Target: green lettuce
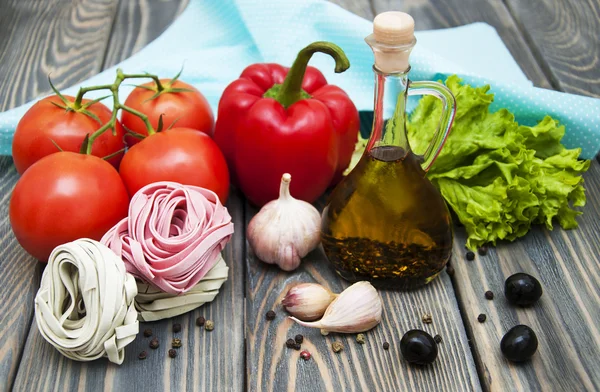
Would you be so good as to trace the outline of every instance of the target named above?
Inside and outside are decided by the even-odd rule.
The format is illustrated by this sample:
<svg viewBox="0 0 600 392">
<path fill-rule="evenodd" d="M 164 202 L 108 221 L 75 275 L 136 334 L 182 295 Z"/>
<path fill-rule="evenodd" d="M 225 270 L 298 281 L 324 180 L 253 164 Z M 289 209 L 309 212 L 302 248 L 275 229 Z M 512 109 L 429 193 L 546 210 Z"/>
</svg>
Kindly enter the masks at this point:
<svg viewBox="0 0 600 392">
<path fill-rule="evenodd" d="M 486 243 L 496 244 L 497 240 L 513 240 L 524 235 L 529 231 L 532 224 L 540 223 L 552 230 L 554 218 L 564 229 L 577 228 L 576 217 L 582 213 L 574 208 L 584 206 L 586 201 L 582 175 L 590 167 L 590 161 L 577 160 L 582 149 L 567 149 L 560 143 L 566 128 L 548 116 L 533 127 L 519 125 L 509 111 L 504 109 L 490 113 L 489 107 L 494 97 L 489 86 L 474 87 L 461 83 L 461 79 L 454 75 L 448 78 L 445 83 L 456 97 L 457 111 L 452 131 L 442 151 L 426 176 L 440 189 L 441 193 L 467 231 L 467 247 L 474 249 Z M 432 139 L 441 115 L 441 106 L 435 97 L 423 97 L 407 121 L 410 144 L 416 153 L 424 152 Z"/>
</svg>

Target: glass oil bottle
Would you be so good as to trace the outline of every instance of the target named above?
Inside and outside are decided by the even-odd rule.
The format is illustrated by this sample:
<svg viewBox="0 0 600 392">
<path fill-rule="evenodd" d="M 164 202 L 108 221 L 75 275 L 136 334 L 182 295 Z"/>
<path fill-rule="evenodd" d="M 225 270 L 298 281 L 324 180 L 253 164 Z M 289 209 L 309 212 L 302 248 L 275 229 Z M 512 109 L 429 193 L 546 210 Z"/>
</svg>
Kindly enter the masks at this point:
<svg viewBox="0 0 600 392">
<path fill-rule="evenodd" d="M 434 82 L 411 82 L 408 77 L 409 70 L 408 57 L 415 43 L 413 19 L 407 13 L 387 12 L 376 16 L 374 23 L 374 32 L 364 40 L 372 47 L 375 57 L 375 100 L 372 132 L 364 153 L 357 165 L 332 192 L 323 212 L 321 234 L 325 253 L 338 274 L 348 281 L 368 280 L 377 287 L 406 290 L 425 285 L 434 279 L 447 263 L 451 254 L 453 233 L 449 211 L 440 193 L 426 177 L 426 173 L 439 153 L 450 130 L 456 109 L 454 96 L 445 86 Z M 441 100 L 444 108 L 439 127 L 424 155 L 413 154 L 408 142 L 405 121 L 406 102 L 409 95 L 433 95 Z"/>
</svg>

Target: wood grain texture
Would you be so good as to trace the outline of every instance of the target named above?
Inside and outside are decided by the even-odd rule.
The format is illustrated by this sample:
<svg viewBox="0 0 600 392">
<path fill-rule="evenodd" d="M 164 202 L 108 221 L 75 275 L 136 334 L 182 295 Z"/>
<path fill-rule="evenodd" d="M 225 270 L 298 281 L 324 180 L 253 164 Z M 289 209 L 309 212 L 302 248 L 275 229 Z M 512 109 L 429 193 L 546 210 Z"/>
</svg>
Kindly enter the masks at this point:
<svg viewBox="0 0 600 392">
<path fill-rule="evenodd" d="M 598 361 L 600 353 L 600 248 L 597 240 L 600 229 L 600 165 L 595 159 L 589 171 L 585 176 L 588 201 L 578 229 L 562 230 L 558 225 L 552 232 L 538 226 L 520 240 L 510 243 L 500 243 L 485 256 L 477 256 L 473 262 L 466 261 L 464 248 L 465 234 L 458 231 L 454 249 L 455 285 L 460 296 L 467 324 L 476 350 L 485 388 L 494 391 L 518 390 L 523 391 L 600 391 L 600 370 Z M 528 325 L 536 332 L 539 342 L 539 349 L 530 362 L 515 365 L 503 358 L 498 344 L 507 330 L 518 324 Z M 516 272 L 526 272 L 536 277 L 543 286 L 544 294 L 538 303 L 528 309 L 509 305 L 503 293 L 505 279 Z M 492 302 L 483 297 L 486 290 L 494 291 L 495 297 Z M 487 313 L 487 321 L 482 324 L 476 321 L 479 313 Z"/>
<path fill-rule="evenodd" d="M 546 0 L 534 1 L 504 0 L 537 56 L 547 64 L 548 73 L 558 88 L 564 91 L 591 96 L 600 97 L 600 75 L 598 71 L 600 62 L 600 43 L 598 38 L 600 33 L 600 0 Z"/>
<path fill-rule="evenodd" d="M 56 86 L 66 86 L 97 73 L 100 69 L 117 1 L 86 1 L 74 2 L 59 0 L 43 2 L 32 0 L 7 0 L 2 2 L 0 17 L 0 81 L 0 111 L 16 107 L 41 94 L 47 93 L 50 89 L 47 78 L 50 72 Z M 9 199 L 18 177 L 10 157 L 1 157 L 0 162 L 0 228 L 2 256 L 0 260 L 0 285 L 2 289 L 0 296 L 0 375 L 0 390 L 8 389 L 13 383 L 32 319 L 33 309 L 33 299 L 38 287 L 40 275 L 40 265 L 21 248 L 13 235 L 8 217 Z"/>
<path fill-rule="evenodd" d="M 76 362 L 64 357 L 40 336 L 36 323 L 32 325 L 14 386 L 14 391 L 29 391 L 34 384 L 39 391 L 159 391 L 242 391 L 244 378 L 244 352 L 243 323 L 244 301 L 243 222 L 243 205 L 238 194 L 232 194 L 227 204 L 236 229 L 233 240 L 225 247 L 224 258 L 229 268 L 229 277 L 214 301 L 186 314 L 161 321 L 140 324 L 140 332 L 134 341 L 125 350 L 125 361 L 120 367 L 103 358 L 92 362 Z M 195 320 L 199 315 L 214 321 L 215 327 L 211 333 L 195 325 Z M 168 353 L 173 338 L 180 338 L 183 343 L 176 358 L 169 358 Z M 148 328 L 152 329 L 154 337 L 159 339 L 160 347 L 155 350 L 149 348 L 150 338 L 144 337 L 142 332 Z M 142 349 L 148 353 L 147 359 L 142 361 L 137 358 Z M 181 324 L 181 333 L 174 333 L 172 327 L 176 323 Z"/>
<path fill-rule="evenodd" d="M 8 211 L 10 196 L 18 177 L 10 157 L 0 157 L 0 248 L 2 252 L 0 260 L 0 323 L 0 391 L 8 390 L 12 384 L 15 377 L 27 335 L 33 312 L 33 300 L 39 283 L 40 273 L 38 262 L 24 252 L 16 240 L 10 226 Z"/>
<path fill-rule="evenodd" d="M 49 73 L 53 82 L 58 88 L 67 87 L 94 75 L 100 71 L 118 0 L 83 0 L 79 1 L 61 0 L 42 1 L 36 0 L 2 0 L 0 16 L 0 78 L 0 112 L 12 108 L 51 91 L 48 81 Z"/>
<path fill-rule="evenodd" d="M 507 9 L 501 0 L 372 0 L 375 14 L 392 10 L 408 12 L 415 18 L 415 26 L 417 30 L 447 28 L 477 22 L 485 22 L 495 27 L 502 40 L 525 74 L 536 86 L 547 88 L 551 86 L 526 43 Z"/>
<path fill-rule="evenodd" d="M 103 67 L 108 68 L 124 60 L 141 49 L 160 35 L 176 18 L 187 6 L 190 0 L 139 0 L 135 1 L 121 0 L 115 20 Z M 164 75 L 166 77 L 175 75 Z"/>
</svg>

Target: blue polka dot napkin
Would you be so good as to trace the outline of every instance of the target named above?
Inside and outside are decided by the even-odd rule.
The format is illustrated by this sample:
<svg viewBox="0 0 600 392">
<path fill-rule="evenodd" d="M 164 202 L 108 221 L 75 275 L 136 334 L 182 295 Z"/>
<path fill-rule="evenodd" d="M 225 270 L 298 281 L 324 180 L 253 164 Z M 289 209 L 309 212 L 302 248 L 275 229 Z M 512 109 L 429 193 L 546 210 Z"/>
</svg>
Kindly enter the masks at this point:
<svg viewBox="0 0 600 392">
<path fill-rule="evenodd" d="M 351 68 L 343 74 L 333 74 L 333 60 L 328 56 L 320 54 L 314 55 L 310 64 L 321 68 L 330 83 L 338 84 L 350 95 L 359 110 L 372 110 L 374 81 L 372 69 L 373 55 L 364 38 L 371 33 L 372 23 L 331 3 L 321 0 L 229 0 L 211 1 L 191 0 L 186 10 L 161 36 L 118 66 L 128 73 L 147 71 L 165 77 L 174 76 L 184 64 L 182 79 L 196 86 L 208 99 L 215 113 L 222 90 L 248 65 L 257 62 L 275 62 L 290 66 L 299 50 L 313 41 L 322 40 L 331 41 L 342 47 L 350 59 Z M 600 149 L 600 99 L 557 92 L 533 87 L 514 60 L 493 28 L 486 24 L 478 23 L 450 29 L 417 32 L 417 45 L 411 56 L 411 80 L 439 80 L 455 73 L 460 75 L 466 83 L 477 85 L 491 84 L 495 99 L 492 109 L 505 107 L 515 114 L 520 124 L 533 125 L 548 113 L 566 125 L 565 145 L 570 148 L 582 147 L 582 158 L 592 158 Z M 0 154 L 10 155 L 12 136 L 19 120 L 33 102 L 0 114 Z M 114 80 L 116 67 L 113 67 L 63 92 L 74 95 L 80 85 L 108 84 Z M 125 97 L 133 87 L 124 86 L 120 97 Z M 88 95 L 93 98 L 103 93 Z"/>
</svg>

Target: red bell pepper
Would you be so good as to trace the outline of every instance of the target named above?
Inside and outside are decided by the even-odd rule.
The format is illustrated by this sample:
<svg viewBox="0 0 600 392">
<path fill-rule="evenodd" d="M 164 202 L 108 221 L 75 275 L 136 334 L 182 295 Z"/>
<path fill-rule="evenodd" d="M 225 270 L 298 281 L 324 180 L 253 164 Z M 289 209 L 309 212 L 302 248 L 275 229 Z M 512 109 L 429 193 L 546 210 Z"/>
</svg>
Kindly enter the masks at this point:
<svg viewBox="0 0 600 392">
<path fill-rule="evenodd" d="M 358 111 L 346 93 L 337 86 L 329 85 L 320 71 L 307 65 L 314 52 L 327 53 L 335 59 L 335 73 L 343 72 L 351 65 L 341 48 L 329 42 L 315 42 L 300 51 L 291 69 L 273 63 L 249 65 L 239 77 L 226 88 L 219 103 L 217 120 L 213 137 L 225 155 L 233 180 L 252 203 L 259 206 L 278 197 L 281 176 L 286 172 L 292 175 L 291 196 L 310 202 L 315 201 L 330 185 L 334 185 L 341 180 L 343 171 L 349 166 L 359 130 Z"/>
</svg>

